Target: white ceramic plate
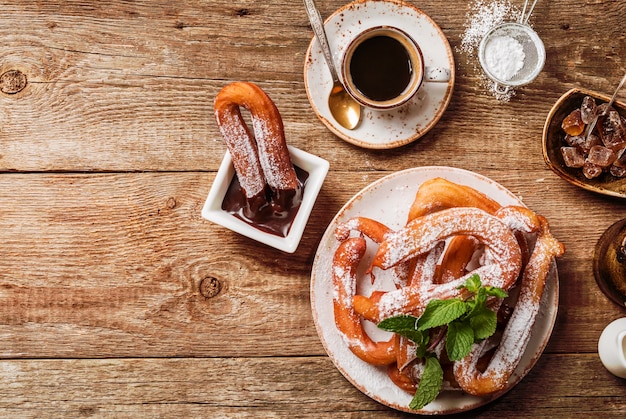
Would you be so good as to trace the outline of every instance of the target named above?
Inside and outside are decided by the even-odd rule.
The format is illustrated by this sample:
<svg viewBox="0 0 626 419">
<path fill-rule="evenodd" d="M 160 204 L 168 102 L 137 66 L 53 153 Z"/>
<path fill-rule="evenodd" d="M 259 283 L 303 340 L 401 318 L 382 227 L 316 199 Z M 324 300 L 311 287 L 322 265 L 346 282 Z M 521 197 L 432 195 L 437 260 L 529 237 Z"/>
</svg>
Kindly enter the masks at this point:
<svg viewBox="0 0 626 419">
<path fill-rule="evenodd" d="M 558 276 L 555 263 L 548 278 L 539 313 L 523 358 L 512 376 L 505 390 L 489 397 L 481 398 L 469 395 L 459 391 L 445 391 L 434 401 L 421 410 L 414 411 L 407 408 L 413 396 L 401 390 L 388 378 L 385 370 L 363 362 L 352 353 L 344 342 L 335 325 L 333 311 L 333 291 L 331 271 L 332 259 L 338 244 L 333 234 L 337 225 L 355 216 L 363 216 L 375 219 L 394 229 L 402 227 L 406 222 L 409 208 L 421 183 L 435 177 L 442 177 L 456 183 L 470 186 L 484 193 L 502 205 L 523 205 L 519 199 L 499 184 L 481 175 L 460 169 L 445 167 L 419 167 L 395 173 L 373 183 L 355 195 L 338 213 L 330 224 L 320 242 L 313 265 L 311 279 L 311 295 L 313 316 L 318 334 L 329 356 L 339 370 L 353 385 L 378 402 L 401 411 L 424 414 L 447 414 L 466 411 L 479 407 L 501 396 L 518 383 L 535 364 L 547 344 L 555 322 L 558 308 Z M 368 245 L 364 264 L 373 257 L 375 246 Z M 384 272 L 378 271 L 376 278 L 385 282 Z M 376 331 L 375 326 L 367 331 Z M 364 289 L 365 294 L 370 290 Z"/>
<path fill-rule="evenodd" d="M 304 80 L 308 97 L 314 111 L 320 119 L 331 131 L 344 140 L 361 147 L 375 149 L 387 149 L 401 146 L 416 140 L 425 134 L 438 122 L 448 105 L 452 95 L 455 77 L 454 60 L 451 48 L 445 35 L 434 21 L 420 10 L 411 4 L 394 0 L 359 0 L 346 5 L 335 12 L 324 22 L 330 47 L 338 68 L 342 56 L 349 42 L 360 32 L 371 27 L 382 25 L 395 26 L 405 31 L 418 42 L 422 50 L 426 66 L 450 68 L 450 79 L 448 83 L 425 83 L 414 98 L 404 107 L 390 111 L 378 111 L 363 109 L 361 122 L 355 130 L 348 130 L 340 126 L 333 118 L 328 107 L 328 95 L 332 87 L 332 79 L 317 39 L 313 38 L 307 51 L 304 68 Z"/>
</svg>

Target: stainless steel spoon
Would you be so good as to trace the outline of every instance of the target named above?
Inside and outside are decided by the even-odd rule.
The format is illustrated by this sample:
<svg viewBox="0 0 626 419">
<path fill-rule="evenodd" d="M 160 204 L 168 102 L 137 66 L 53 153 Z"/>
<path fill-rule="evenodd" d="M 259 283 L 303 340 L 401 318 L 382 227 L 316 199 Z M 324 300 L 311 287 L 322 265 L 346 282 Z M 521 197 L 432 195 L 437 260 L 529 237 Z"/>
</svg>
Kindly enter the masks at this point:
<svg viewBox="0 0 626 419">
<path fill-rule="evenodd" d="M 355 129 L 360 120 L 361 106 L 347 92 L 339 79 L 329 46 L 323 22 L 319 12 L 313 0 L 304 0 L 307 12 L 313 31 L 321 46 L 326 63 L 330 70 L 333 82 L 333 86 L 329 96 L 328 103 L 331 114 L 340 125 L 347 129 Z"/>
<path fill-rule="evenodd" d="M 587 129 L 585 133 L 585 137 L 588 138 L 593 131 L 600 117 L 605 115 L 616 100 L 618 93 L 626 82 L 626 73 L 618 85 L 611 98 L 607 106 L 601 114 L 596 115 L 589 125 L 588 125 Z"/>
</svg>

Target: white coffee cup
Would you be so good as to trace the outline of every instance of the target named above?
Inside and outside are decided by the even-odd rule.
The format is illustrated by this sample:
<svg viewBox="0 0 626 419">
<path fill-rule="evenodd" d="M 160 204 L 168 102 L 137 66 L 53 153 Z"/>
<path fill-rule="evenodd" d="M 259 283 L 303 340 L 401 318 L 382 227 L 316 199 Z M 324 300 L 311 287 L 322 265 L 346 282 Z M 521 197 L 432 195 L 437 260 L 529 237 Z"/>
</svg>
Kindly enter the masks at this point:
<svg viewBox="0 0 626 419">
<path fill-rule="evenodd" d="M 425 66 L 422 52 L 417 42 L 404 31 L 398 28 L 389 26 L 378 26 L 367 29 L 359 34 L 348 44 L 341 62 L 341 72 L 346 90 L 357 102 L 366 107 L 376 109 L 389 109 L 401 106 L 410 100 L 419 90 L 425 82 L 448 82 L 450 78 L 450 70 L 445 68 Z"/>
<path fill-rule="evenodd" d="M 620 318 L 610 323 L 603 331 L 599 339 L 598 346 L 598 352 L 602 363 L 611 373 L 620 378 L 626 378 L 626 318 Z"/>
</svg>

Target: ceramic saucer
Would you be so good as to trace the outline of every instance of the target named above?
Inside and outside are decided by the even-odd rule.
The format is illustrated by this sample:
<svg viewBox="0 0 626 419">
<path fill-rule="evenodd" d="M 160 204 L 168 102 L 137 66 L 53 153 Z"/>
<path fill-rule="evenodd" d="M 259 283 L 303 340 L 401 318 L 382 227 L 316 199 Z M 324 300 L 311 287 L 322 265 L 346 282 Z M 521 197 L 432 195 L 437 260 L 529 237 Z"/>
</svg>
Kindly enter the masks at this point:
<svg viewBox="0 0 626 419">
<path fill-rule="evenodd" d="M 449 103 L 453 91 L 455 76 L 453 53 L 446 37 L 437 24 L 421 10 L 409 4 L 394 0 L 358 0 L 344 6 L 333 13 L 325 22 L 325 26 L 330 47 L 334 54 L 334 60 L 338 65 L 349 42 L 360 32 L 371 27 L 382 25 L 394 26 L 404 30 L 418 42 L 423 53 L 426 66 L 449 68 L 451 76 L 448 83 L 425 83 L 414 98 L 406 106 L 390 111 L 378 111 L 363 109 L 361 122 L 355 130 L 348 130 L 340 126 L 333 118 L 328 107 L 328 96 L 332 86 L 332 79 L 318 41 L 314 36 L 307 51 L 304 68 L 304 80 L 308 97 L 314 111 L 327 128 L 345 141 L 361 147 L 375 149 L 387 149 L 402 146 L 418 139 L 424 135 L 438 122 Z"/>
</svg>

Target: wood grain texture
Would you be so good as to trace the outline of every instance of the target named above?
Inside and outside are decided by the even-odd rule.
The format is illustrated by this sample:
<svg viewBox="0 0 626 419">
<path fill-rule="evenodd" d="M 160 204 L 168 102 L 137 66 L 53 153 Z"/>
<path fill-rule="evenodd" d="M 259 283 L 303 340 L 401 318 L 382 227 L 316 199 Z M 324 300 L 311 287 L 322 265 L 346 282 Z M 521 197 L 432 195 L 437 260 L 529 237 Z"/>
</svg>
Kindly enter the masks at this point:
<svg viewBox="0 0 626 419">
<path fill-rule="evenodd" d="M 604 371 L 597 355 L 597 341 L 604 326 L 625 313 L 600 292 L 591 273 L 592 250 L 603 230 L 626 215 L 624 201 L 595 195 L 565 183 L 547 168 L 541 156 L 541 130 L 552 104 L 571 87 L 579 86 L 610 93 L 626 68 L 625 2 L 606 0 L 538 2 L 531 23 L 546 44 L 547 62 L 540 76 L 507 102 L 497 102 L 485 88 L 475 59 L 460 49 L 463 33 L 475 2 L 431 0 L 413 2 L 439 24 L 453 48 L 457 81 L 450 105 L 434 129 L 418 141 L 395 150 L 362 150 L 332 136 L 311 110 L 303 83 L 305 53 L 313 35 L 300 2 L 239 0 L 185 1 L 72 1 L 0 1 L 0 74 L 16 69 L 27 77 L 26 87 L 15 94 L 0 94 L 0 417 L 405 417 L 365 397 L 343 378 L 327 357 L 313 326 L 309 296 L 310 272 L 319 240 L 337 211 L 360 189 L 394 171 L 425 165 L 452 166 L 474 171 L 500 183 L 549 220 L 553 232 L 568 249 L 559 261 L 560 307 L 552 337 L 537 366 L 509 394 L 466 417 L 553 417 L 624 416 L 624 382 Z M 329 160 L 330 170 L 297 251 L 288 255 L 256 243 L 201 218 L 200 212 L 226 148 L 213 117 L 213 99 L 222 86 L 237 80 L 255 81 L 271 96 L 282 114 L 288 143 Z M 346 3 L 338 0 L 316 1 L 324 18 Z M 209 297 L 203 287 L 208 283 L 222 286 L 217 296 Z"/>
<path fill-rule="evenodd" d="M 0 363 L 0 376 L 12 385 L 0 390 L 0 407 L 5 413 L 26 418 L 33 417 L 147 416 L 226 417 L 321 417 L 398 418 L 407 416 L 387 409 L 350 386 L 326 357 L 170 359 L 51 360 L 29 361 L 4 361 Z M 576 371 L 600 369 L 599 360 L 593 356 L 546 355 L 518 386 L 489 406 L 456 417 L 536 417 L 538 412 L 553 412 L 556 417 L 583 417 L 596 416 L 598 411 L 610 412 L 613 418 L 626 413 L 626 403 L 616 378 L 603 371 L 594 378 Z M 20 390 L 24 391 L 19 397 L 13 395 Z"/>
</svg>

